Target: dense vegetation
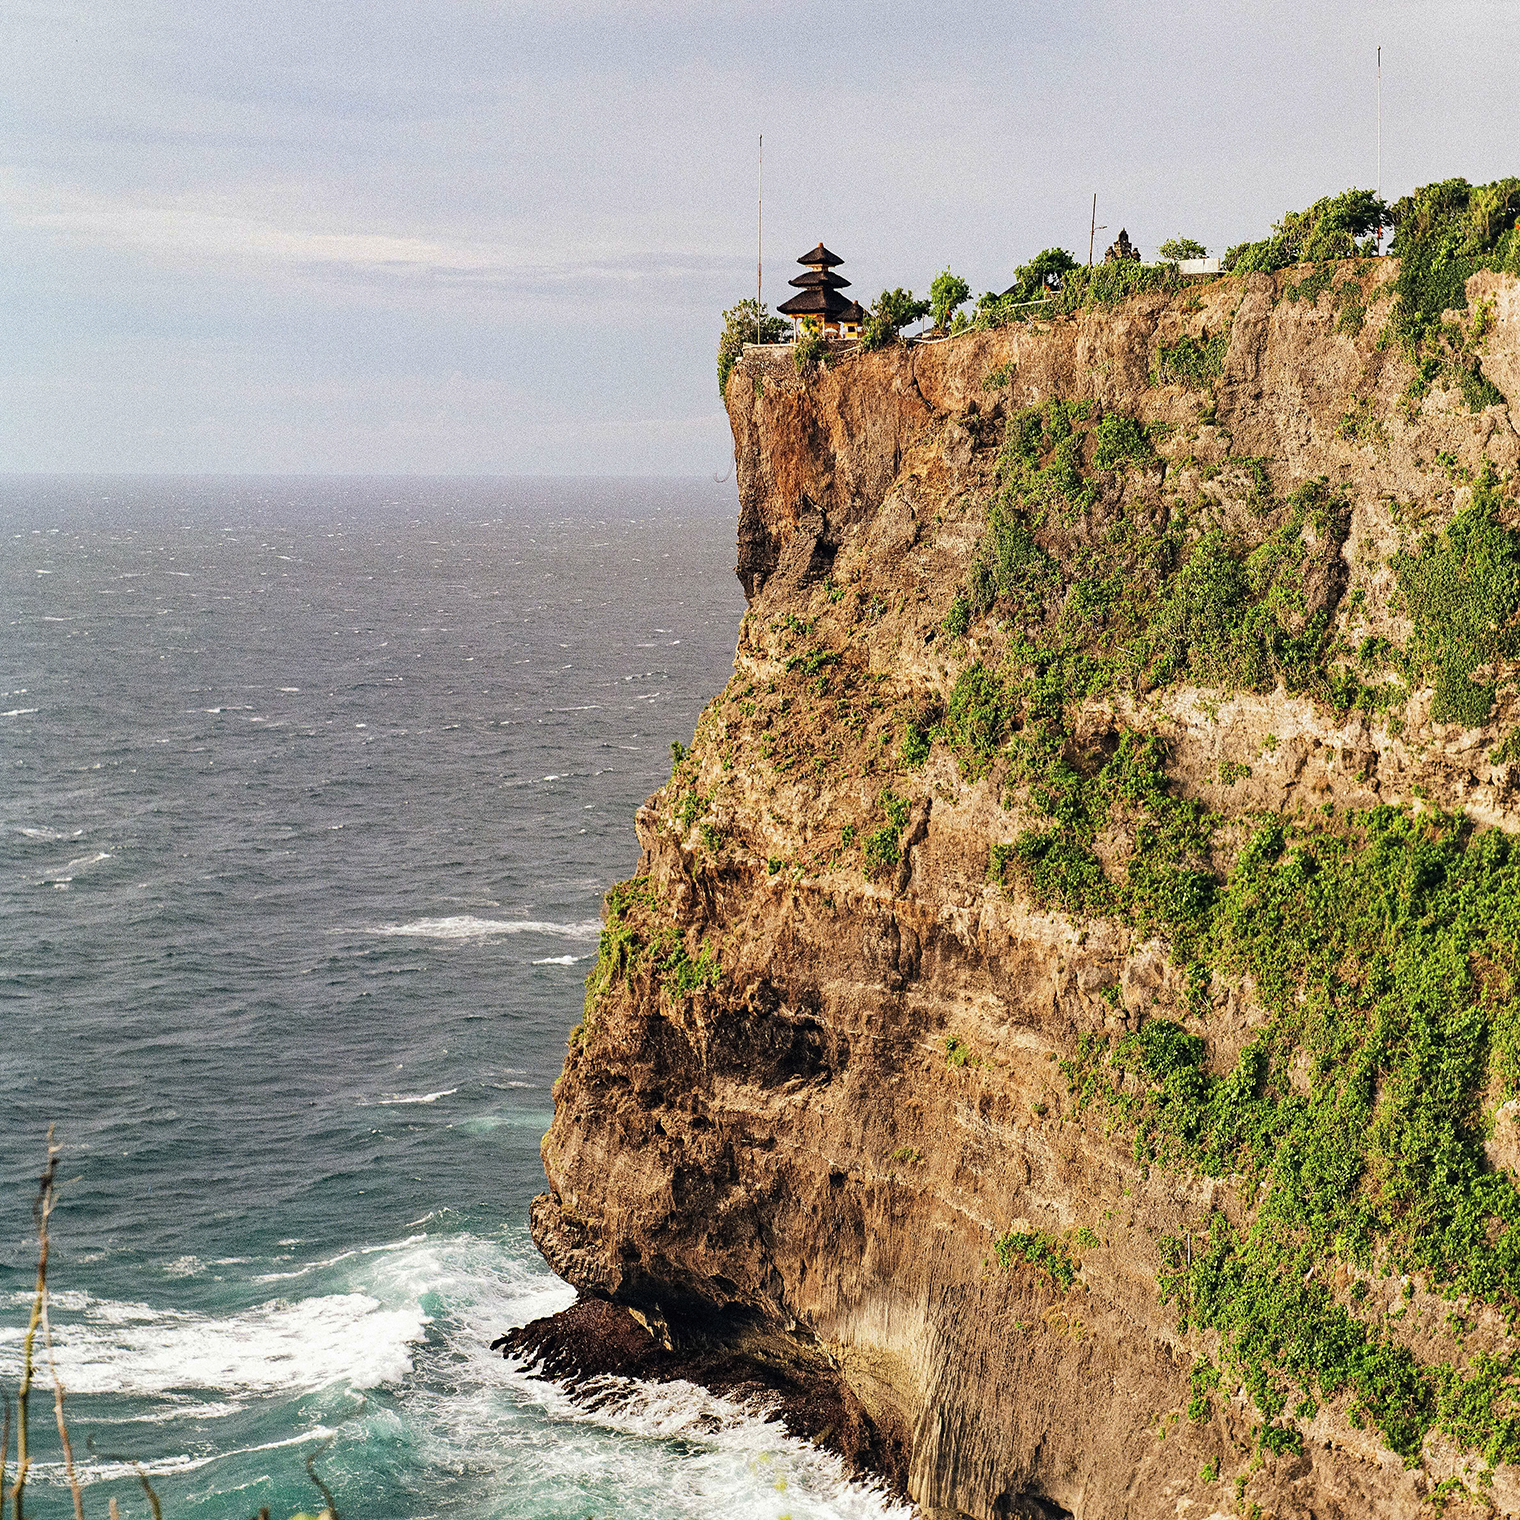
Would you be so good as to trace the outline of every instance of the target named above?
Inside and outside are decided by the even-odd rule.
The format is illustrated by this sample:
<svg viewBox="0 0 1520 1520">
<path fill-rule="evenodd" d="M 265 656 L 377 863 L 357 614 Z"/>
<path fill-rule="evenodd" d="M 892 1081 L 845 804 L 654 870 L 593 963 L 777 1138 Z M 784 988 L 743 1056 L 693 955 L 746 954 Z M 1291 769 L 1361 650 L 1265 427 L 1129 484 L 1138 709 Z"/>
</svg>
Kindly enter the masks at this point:
<svg viewBox="0 0 1520 1520">
<path fill-rule="evenodd" d="M 1388 224 L 1388 207 L 1369 190 L 1352 189 L 1321 199 L 1304 211 L 1285 213 L 1266 240 L 1236 245 L 1225 254 L 1224 267 L 1235 273 L 1271 272 L 1299 263 L 1341 259 L 1377 252 L 1375 232 Z"/>
<path fill-rule="evenodd" d="M 1180 1322 L 1221 1332 L 1224 1355 L 1282 1444 L 1299 1440 L 1295 1422 L 1344 1390 L 1394 1450 L 1411 1458 L 1433 1425 L 1495 1462 L 1520 1459 L 1520 1410 L 1508 1380 L 1520 1373 L 1520 1353 L 1476 1357 L 1468 1367 L 1422 1365 L 1386 1328 L 1407 1312 L 1413 1293 L 1403 1289 L 1390 1307 L 1368 1289 L 1390 1273 L 1419 1272 L 1434 1289 L 1488 1300 L 1512 1317 L 1520 1307 L 1520 1196 L 1506 1173 L 1488 1171 L 1483 1153 L 1484 1103 L 1520 1094 L 1520 1020 L 1511 1001 L 1520 948 L 1520 853 L 1511 837 L 1451 817 L 1382 810 L 1260 825 L 1224 882 L 1210 882 L 1179 915 L 1199 985 L 1216 972 L 1252 979 L 1270 1018 L 1227 1073 L 1207 1070 L 1204 1041 L 1171 1020 L 1157 1017 L 1115 1044 L 1088 1036 L 1065 1067 L 1079 1109 L 1095 1108 L 1132 1135 L 1140 1160 L 1218 1177 L 1237 1176 L 1254 1209 L 1241 1229 L 1216 1213 L 1202 1239 L 1163 1241 L 1163 1298 L 1177 1302 Z M 1333 1279 L 1336 1260 L 1352 1266 L 1354 1286 L 1338 1295 Z"/>
<path fill-rule="evenodd" d="M 1171 1017 L 1156 1016 L 1117 1042 L 1086 1036 L 1064 1065 L 1075 1107 L 1128 1134 L 1142 1163 L 1235 1180 L 1251 1209 L 1239 1227 L 1218 1213 L 1202 1234 L 1163 1243 L 1161 1290 L 1182 1324 L 1220 1333 L 1221 1367 L 1200 1363 L 1193 1414 L 1201 1419 L 1224 1370 L 1255 1399 L 1262 1447 L 1295 1450 L 1319 1401 L 1340 1398 L 1409 1460 L 1432 1428 L 1492 1461 L 1520 1461 L 1520 1350 L 1511 1339 L 1452 1364 L 1425 1364 L 1390 1334 L 1390 1323 L 1418 1310 L 1413 1287 L 1390 1297 L 1379 1285 L 1404 1272 L 1460 1302 L 1448 1327 L 1465 1327 L 1468 1298 L 1520 1315 L 1520 1192 L 1483 1157 L 1487 1114 L 1520 1091 L 1520 1016 L 1513 1001 L 1520 956 L 1520 842 L 1457 817 L 1389 808 L 1261 820 L 1242 844 L 1221 816 L 1171 786 L 1164 739 L 1118 726 L 1096 737 L 1075 726 L 1084 699 L 1185 681 L 1222 693 L 1281 685 L 1335 708 L 1395 709 L 1415 686 L 1434 687 L 1434 719 L 1478 727 L 1492 714 L 1494 668 L 1520 651 L 1520 535 L 1504 524 L 1507 484 L 1485 469 L 1456 518 L 1395 557 L 1398 595 L 1416 630 L 1403 649 L 1374 640 L 1354 650 L 1334 633 L 1335 567 L 1350 522 L 1347 501 L 1322 479 L 1280 499 L 1261 461 L 1241 459 L 1219 478 L 1239 505 L 1216 519 L 1192 516 L 1186 503 L 1132 506 L 1117 476 L 1160 467 L 1145 427 L 1089 404 L 1057 401 L 1009 417 L 981 546 L 945 626 L 954 635 L 989 617 L 1003 630 L 1001 660 L 966 663 L 934 732 L 971 775 L 997 774 L 1045 820 L 991 851 L 989 877 L 1075 916 L 1118 914 L 1141 935 L 1160 934 L 1185 974 L 1186 1016 L 1207 1017 L 1217 985 L 1249 983 L 1269 1018 L 1227 1072 L 1210 1071 L 1205 1040 Z M 1029 1260 L 1062 1281 L 1058 1243 L 1013 1234 L 997 1240 L 1000 1260 Z M 1214 361 L 1202 346 L 1163 357 L 1161 370 L 1206 384 Z"/>
<path fill-rule="evenodd" d="M 705 941 L 698 945 L 696 956 L 690 955 L 686 938 L 661 905 L 655 885 L 648 877 L 637 877 L 611 888 L 604 901 L 604 926 L 600 934 L 597 962 L 587 979 L 584 1019 L 571 1033 L 570 1043 L 574 1045 L 593 1031 L 597 1006 L 615 985 L 639 974 L 648 977 L 657 995 L 662 988 L 677 998 L 717 984 L 722 970 L 716 949 Z M 706 800 L 689 793 L 694 802 L 685 809 L 688 826 L 706 806 Z"/>
<path fill-rule="evenodd" d="M 1387 335 L 1401 343 L 1419 370 L 1408 399 L 1416 402 L 1439 375 L 1459 387 L 1474 411 L 1503 399 L 1481 373 L 1482 319 L 1465 331 L 1443 321 L 1445 311 L 1466 309 L 1465 280 L 1484 268 L 1520 274 L 1520 235 L 1514 230 L 1520 211 L 1520 178 L 1513 177 L 1476 187 L 1459 178 L 1425 185 L 1389 207 L 1368 191 L 1352 189 L 1320 200 L 1304 211 L 1286 213 L 1268 238 L 1229 249 L 1223 265 L 1233 273 L 1272 272 L 1302 263 L 1319 263 L 1377 252 L 1377 232 L 1393 227 L 1392 254 L 1400 259 L 1395 310 Z M 1284 289 L 1285 296 L 1313 299 L 1330 284 L 1331 271 L 1324 267 Z"/>
<path fill-rule="evenodd" d="M 1477 188 L 1458 178 L 1425 186 L 1394 204 L 1390 214 L 1396 230 L 1391 251 L 1401 259 L 1393 329 L 1420 368 L 1410 399 L 1415 399 L 1439 373 L 1459 386 L 1473 411 L 1504 399 L 1481 374 L 1480 354 L 1485 320 L 1481 312 L 1466 332 L 1442 320 L 1444 311 L 1466 309 L 1465 282 L 1478 269 L 1494 269 L 1520 275 L 1520 234 L 1515 229 L 1520 210 L 1520 178 L 1509 178 Z"/>
</svg>

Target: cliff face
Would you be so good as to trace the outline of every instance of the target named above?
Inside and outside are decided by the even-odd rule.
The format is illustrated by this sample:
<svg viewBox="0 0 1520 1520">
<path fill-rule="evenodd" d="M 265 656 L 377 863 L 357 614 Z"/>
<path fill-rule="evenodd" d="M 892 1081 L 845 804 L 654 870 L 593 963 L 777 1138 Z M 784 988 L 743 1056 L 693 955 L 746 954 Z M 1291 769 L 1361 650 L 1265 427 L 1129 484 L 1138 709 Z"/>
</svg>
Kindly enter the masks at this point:
<svg viewBox="0 0 1520 1520">
<path fill-rule="evenodd" d="M 533 1231 L 550 1264 L 583 1291 L 631 1306 L 666 1343 L 696 1336 L 838 1370 L 926 1512 L 949 1516 L 1410 1515 L 1472 1495 L 1518 1513 L 1515 1306 L 1514 1069 L 1510 832 L 1520 827 L 1511 731 L 1520 658 L 1520 503 L 1520 281 L 1475 275 L 1455 340 L 1510 401 L 1473 412 L 1456 384 L 1386 340 L 1396 266 L 1386 261 L 1219 282 L 941 342 L 844 357 L 804 380 L 785 353 L 751 350 L 727 382 L 740 480 L 739 573 L 749 598 L 730 683 L 639 820 L 640 874 L 610 895 L 600 961 L 559 1083 Z"/>
</svg>

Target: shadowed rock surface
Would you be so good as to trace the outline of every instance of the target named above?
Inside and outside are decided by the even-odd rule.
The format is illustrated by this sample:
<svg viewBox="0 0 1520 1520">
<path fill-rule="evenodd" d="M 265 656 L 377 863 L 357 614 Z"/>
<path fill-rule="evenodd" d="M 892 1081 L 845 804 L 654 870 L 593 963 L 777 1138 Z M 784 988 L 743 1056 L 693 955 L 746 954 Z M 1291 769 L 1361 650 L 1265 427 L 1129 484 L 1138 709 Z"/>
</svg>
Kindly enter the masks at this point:
<svg viewBox="0 0 1520 1520">
<path fill-rule="evenodd" d="M 679 1343 L 670 1341 L 669 1326 L 642 1324 L 630 1310 L 601 1299 L 582 1299 L 565 1311 L 529 1323 L 497 1339 L 490 1348 L 521 1360 L 591 1404 L 608 1395 L 607 1377 L 635 1378 L 651 1382 L 687 1381 L 780 1419 L 790 1434 L 814 1442 L 839 1455 L 857 1476 L 882 1482 L 897 1495 L 905 1494 L 905 1450 L 877 1430 L 826 1355 L 785 1338 L 746 1331 L 742 1324 L 713 1325 L 709 1335 L 687 1333 Z"/>
</svg>

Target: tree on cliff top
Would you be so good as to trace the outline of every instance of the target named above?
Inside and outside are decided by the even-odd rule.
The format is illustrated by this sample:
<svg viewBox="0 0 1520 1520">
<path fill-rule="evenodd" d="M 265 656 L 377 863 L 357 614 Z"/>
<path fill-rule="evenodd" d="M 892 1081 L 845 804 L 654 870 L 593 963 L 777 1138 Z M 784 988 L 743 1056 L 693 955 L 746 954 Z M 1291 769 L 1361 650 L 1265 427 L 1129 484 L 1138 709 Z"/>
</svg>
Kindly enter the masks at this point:
<svg viewBox="0 0 1520 1520">
<path fill-rule="evenodd" d="M 784 338 L 786 331 L 785 319 L 769 313 L 765 305 L 752 298 L 747 298 L 723 313 L 724 325 L 717 349 L 717 366 L 720 397 L 725 394 L 728 375 L 741 355 L 745 343 L 772 343 Z"/>
<path fill-rule="evenodd" d="M 1227 252 L 1223 267 L 1235 273 L 1272 272 L 1292 264 L 1353 257 L 1359 252 L 1373 252 L 1369 245 L 1358 246 L 1357 239 L 1365 238 L 1377 228 L 1389 224 L 1389 209 L 1372 191 L 1352 188 L 1333 196 L 1324 197 L 1303 211 L 1285 213 L 1266 240 L 1236 245 Z"/>
<path fill-rule="evenodd" d="M 932 282 L 930 294 L 931 311 L 936 328 L 947 328 L 957 309 L 970 298 L 970 285 L 961 277 L 952 273 L 947 266 Z"/>
<path fill-rule="evenodd" d="M 1158 251 L 1159 259 L 1164 262 L 1179 262 L 1207 257 L 1207 248 L 1200 242 L 1191 238 L 1170 238 L 1161 244 Z"/>
<path fill-rule="evenodd" d="M 931 303 L 927 300 L 915 299 L 912 292 L 899 287 L 881 293 L 869 309 L 860 342 L 861 348 L 866 350 L 879 349 L 895 341 L 904 327 L 928 314 Z"/>
<path fill-rule="evenodd" d="M 1014 284 L 1004 295 L 1009 299 L 1018 302 L 1036 300 L 1046 293 L 1060 288 L 1064 276 L 1079 267 L 1070 252 L 1057 247 L 1045 248 L 1027 263 L 1016 269 Z"/>
<path fill-rule="evenodd" d="M 1391 252 L 1400 259 L 1398 327 L 1405 339 L 1416 341 L 1439 334 L 1445 310 L 1466 308 L 1465 280 L 1479 268 L 1501 269 L 1520 274 L 1520 232 L 1515 231 L 1520 215 L 1520 178 L 1511 177 L 1477 187 L 1460 178 L 1431 183 L 1398 200 L 1388 212 L 1395 229 Z"/>
</svg>

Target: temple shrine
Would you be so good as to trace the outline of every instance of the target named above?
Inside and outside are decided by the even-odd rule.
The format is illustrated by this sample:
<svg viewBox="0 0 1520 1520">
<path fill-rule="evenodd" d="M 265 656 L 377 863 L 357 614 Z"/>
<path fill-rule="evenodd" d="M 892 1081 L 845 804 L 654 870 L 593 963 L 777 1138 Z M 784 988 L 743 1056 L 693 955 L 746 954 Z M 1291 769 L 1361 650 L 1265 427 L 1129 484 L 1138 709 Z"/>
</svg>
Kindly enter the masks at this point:
<svg viewBox="0 0 1520 1520">
<path fill-rule="evenodd" d="M 856 339 L 867 316 L 859 304 L 839 293 L 851 283 L 833 271 L 843 262 L 820 242 L 814 249 L 797 260 L 808 271 L 788 282 L 800 292 L 777 307 L 778 313 L 792 317 L 795 339 L 799 323 L 821 332 L 826 337 Z"/>
</svg>

